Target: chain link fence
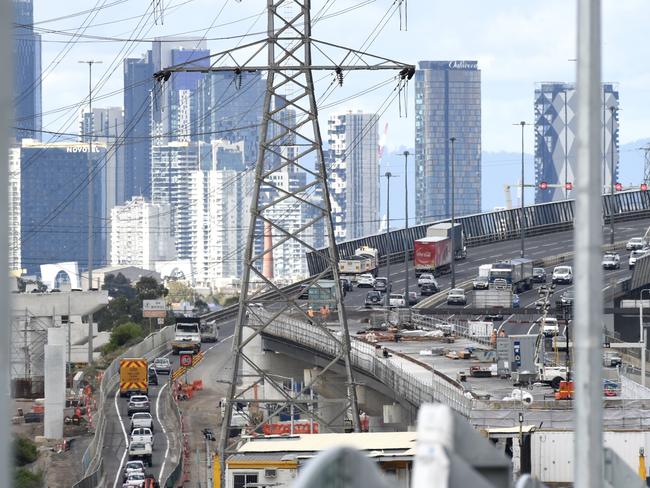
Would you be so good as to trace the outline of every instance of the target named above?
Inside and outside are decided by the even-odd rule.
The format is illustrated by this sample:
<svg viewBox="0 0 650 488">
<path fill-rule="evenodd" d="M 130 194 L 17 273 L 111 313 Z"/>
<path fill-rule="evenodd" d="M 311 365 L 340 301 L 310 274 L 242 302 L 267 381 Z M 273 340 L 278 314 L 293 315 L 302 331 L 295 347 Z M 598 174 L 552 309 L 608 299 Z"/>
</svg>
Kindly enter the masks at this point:
<svg viewBox="0 0 650 488">
<path fill-rule="evenodd" d="M 413 362 L 414 369 L 421 368 L 426 377 L 421 374 L 416 375 L 403 369 L 403 362 L 408 358 L 386 358 L 377 354 L 374 346 L 351 337 L 351 359 L 353 367 L 378 380 L 398 396 L 414 406 L 418 406 L 426 402 L 438 402 L 447 405 L 469 419 L 473 401 L 466 397 L 462 388 L 453 380 L 438 372 L 428 368 L 420 363 Z M 285 339 L 332 357 L 340 354 L 341 342 L 334 339 L 322 330 L 312 327 L 307 323 L 281 315 L 265 329 L 263 333 Z"/>
</svg>

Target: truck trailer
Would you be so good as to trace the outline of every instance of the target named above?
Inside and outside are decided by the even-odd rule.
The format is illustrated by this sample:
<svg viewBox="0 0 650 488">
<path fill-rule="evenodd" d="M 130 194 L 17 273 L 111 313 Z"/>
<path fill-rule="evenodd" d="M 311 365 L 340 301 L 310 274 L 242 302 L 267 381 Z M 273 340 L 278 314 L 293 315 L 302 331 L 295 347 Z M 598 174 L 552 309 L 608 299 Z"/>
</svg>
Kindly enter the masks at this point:
<svg viewBox="0 0 650 488">
<path fill-rule="evenodd" d="M 339 259 L 338 266 L 340 275 L 351 278 L 354 281 L 356 281 L 356 277 L 361 274 L 369 273 L 377 276 L 379 261 L 379 252 L 377 249 L 367 246 L 363 246 L 355 250 L 355 255 Z"/>
<path fill-rule="evenodd" d="M 453 236 L 453 255 L 456 260 L 465 259 L 467 255 L 462 224 L 456 222 L 452 227 L 452 224 L 447 222 L 435 224 L 427 228 L 427 232 L 426 237 L 444 237 L 452 240 Z"/>
<path fill-rule="evenodd" d="M 451 245 L 451 239 L 447 237 L 425 237 L 414 241 L 414 263 L 415 273 L 417 277 L 424 273 L 429 273 L 438 275 L 450 272 L 452 256 Z"/>
<path fill-rule="evenodd" d="M 493 264 L 489 274 L 489 280 L 490 286 L 502 284 L 510 285 L 513 291 L 518 292 L 532 289 L 533 277 L 533 260 L 525 258 L 518 258 L 500 262 Z"/>
</svg>

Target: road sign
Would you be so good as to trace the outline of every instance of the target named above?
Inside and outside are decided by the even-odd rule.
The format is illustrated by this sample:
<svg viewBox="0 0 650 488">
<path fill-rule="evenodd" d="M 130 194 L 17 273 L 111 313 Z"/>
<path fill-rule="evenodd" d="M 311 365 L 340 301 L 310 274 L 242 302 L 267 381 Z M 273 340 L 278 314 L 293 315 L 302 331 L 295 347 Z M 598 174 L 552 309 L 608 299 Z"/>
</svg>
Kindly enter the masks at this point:
<svg viewBox="0 0 650 488">
<path fill-rule="evenodd" d="M 180 365 L 184 367 L 191 367 L 193 362 L 193 359 L 191 354 L 181 354 L 180 357 Z"/>
<path fill-rule="evenodd" d="M 514 353 L 514 359 L 513 363 L 517 366 L 521 366 L 521 346 L 520 341 L 514 341 L 513 345 Z"/>
<path fill-rule="evenodd" d="M 164 299 L 156 299 L 152 300 L 143 300 L 143 317 L 148 318 L 165 318 L 166 314 L 166 304 Z"/>
</svg>

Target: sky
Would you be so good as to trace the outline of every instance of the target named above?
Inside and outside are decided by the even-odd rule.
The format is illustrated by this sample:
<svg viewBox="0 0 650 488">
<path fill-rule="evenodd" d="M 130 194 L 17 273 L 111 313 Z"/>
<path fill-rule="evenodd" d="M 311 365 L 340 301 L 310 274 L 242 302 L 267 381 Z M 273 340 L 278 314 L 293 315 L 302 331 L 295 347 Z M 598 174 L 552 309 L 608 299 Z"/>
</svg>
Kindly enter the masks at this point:
<svg viewBox="0 0 650 488">
<path fill-rule="evenodd" d="M 406 30 L 401 30 L 398 12 L 386 17 L 386 12 L 393 12 L 393 0 L 312 0 L 313 16 L 324 6 L 326 16 L 314 25 L 313 37 L 357 49 L 364 45 L 367 51 L 405 63 L 415 64 L 421 60 L 478 60 L 482 78 L 482 149 L 489 152 L 520 151 L 520 128 L 512 125 L 522 120 L 532 122 L 534 83 L 545 81 L 573 81 L 575 77 L 575 24 L 576 4 L 575 0 L 409 0 Z M 88 88 L 87 66 L 77 62 L 90 59 L 104 61 L 95 68 L 94 83 L 98 83 L 94 106 L 121 105 L 122 71 L 121 62 L 124 57 L 138 57 L 150 47 L 150 38 L 185 33 L 198 39 L 204 36 L 214 53 L 261 37 L 214 39 L 264 31 L 265 25 L 264 0 L 152 0 L 165 15 L 152 15 L 151 0 L 68 0 L 64 2 L 34 0 L 36 26 L 44 37 L 42 62 L 45 75 L 43 86 L 44 128 L 54 132 L 77 132 L 78 115 Z M 650 97 L 650 70 L 646 69 L 650 43 L 645 42 L 650 21 L 650 3 L 646 0 L 603 0 L 603 80 L 618 83 L 621 103 L 621 143 L 629 143 L 649 136 L 647 119 Z M 329 112 L 351 108 L 374 112 L 394 90 L 391 72 L 346 75 L 343 88 L 337 88 L 320 109 L 321 121 Z M 411 86 L 407 105 L 409 114 L 400 113 L 395 101 L 382 116 L 381 129 L 388 122 L 387 148 L 413 147 L 414 120 L 412 112 L 413 90 Z M 74 44 L 68 42 L 84 20 L 88 20 L 83 35 L 119 38 L 116 42 L 84 37 Z M 384 80 L 388 84 L 372 92 L 341 103 L 336 103 Z M 317 95 L 331 84 L 332 74 L 317 75 Z M 385 17 L 387 21 L 371 45 L 364 42 Z M 533 132 L 531 127 L 525 138 L 526 152 L 533 152 Z M 91 13 L 64 18 L 77 12 L 92 10 L 95 6 L 104 7 Z M 358 6 L 346 13 L 341 11 Z"/>
</svg>

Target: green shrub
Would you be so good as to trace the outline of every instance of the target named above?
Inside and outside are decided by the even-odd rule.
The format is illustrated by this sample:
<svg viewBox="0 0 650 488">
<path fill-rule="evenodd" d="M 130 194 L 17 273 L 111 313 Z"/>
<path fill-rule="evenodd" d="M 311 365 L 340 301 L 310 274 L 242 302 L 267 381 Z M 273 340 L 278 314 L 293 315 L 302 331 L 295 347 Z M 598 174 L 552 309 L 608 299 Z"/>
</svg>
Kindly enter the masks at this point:
<svg viewBox="0 0 650 488">
<path fill-rule="evenodd" d="M 42 488 L 44 484 L 43 476 L 41 472 L 33 473 L 25 468 L 17 468 L 14 473 L 14 482 L 13 486 L 16 488 Z"/>
<path fill-rule="evenodd" d="M 144 331 L 140 325 L 132 322 L 127 322 L 113 328 L 111 335 L 110 342 L 116 347 L 120 347 L 128 344 L 140 339 L 144 336 Z"/>
<path fill-rule="evenodd" d="M 38 456 L 37 445 L 32 441 L 24 437 L 18 437 L 14 439 L 14 454 L 15 464 L 18 466 L 22 466 L 34 462 Z"/>
</svg>

